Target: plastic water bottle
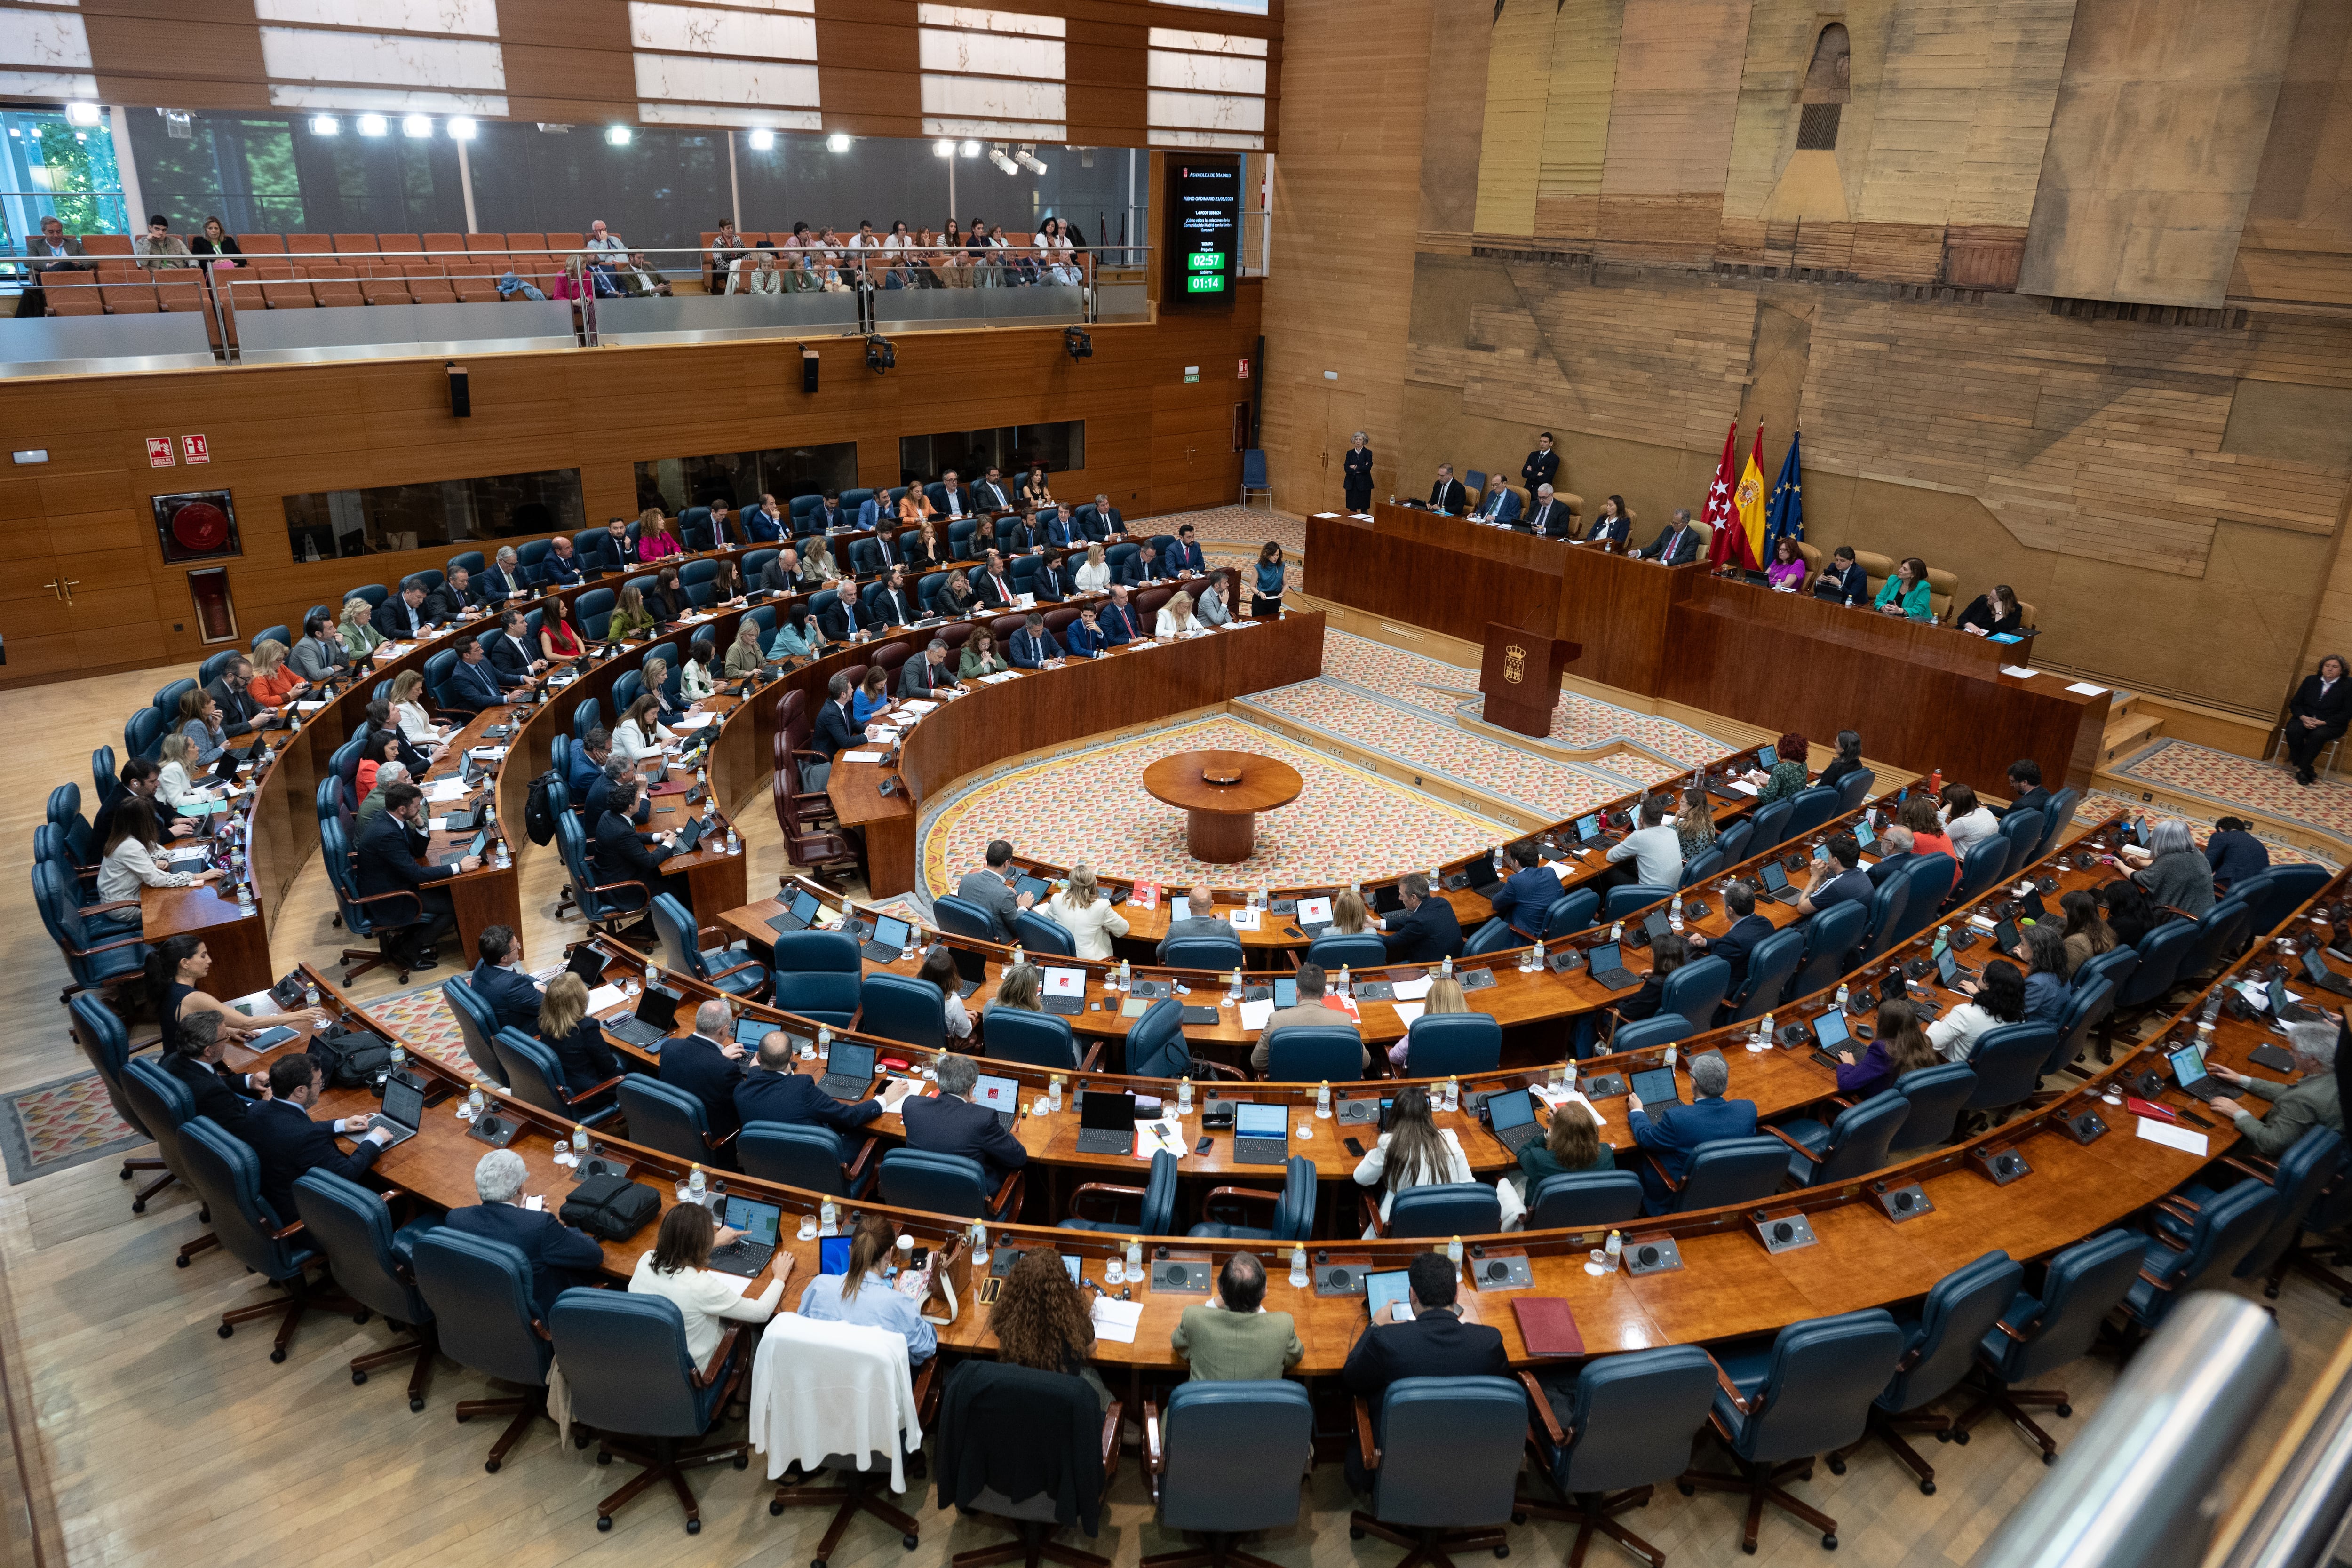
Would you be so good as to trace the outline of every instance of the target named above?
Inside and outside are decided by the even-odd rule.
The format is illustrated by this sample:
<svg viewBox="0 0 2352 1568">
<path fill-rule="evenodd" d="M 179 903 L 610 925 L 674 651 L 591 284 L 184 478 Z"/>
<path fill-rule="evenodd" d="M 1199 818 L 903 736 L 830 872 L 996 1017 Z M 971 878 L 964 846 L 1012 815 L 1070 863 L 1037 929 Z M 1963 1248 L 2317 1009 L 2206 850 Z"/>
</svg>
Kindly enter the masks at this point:
<svg viewBox="0 0 2352 1568">
<path fill-rule="evenodd" d="M 1180 1079 L 1177 1105 L 1179 1118 L 1188 1117 L 1192 1114 L 1193 1107 L 1192 1098 L 1193 1094 L 1192 1080 L 1187 1077 Z"/>
<path fill-rule="evenodd" d="M 726 834 L 726 851 L 730 857 L 740 852 L 740 839 L 735 827 L 730 824 Z"/>
<path fill-rule="evenodd" d="M 320 994 L 316 982 L 306 973 L 304 991 L 304 999 L 306 1007 L 315 1009 L 320 1005 Z"/>
<path fill-rule="evenodd" d="M 390 1046 L 389 1058 L 391 1073 L 399 1074 L 404 1070 L 407 1056 L 404 1045 L 395 1038 Z"/>
<path fill-rule="evenodd" d="M 1444 954 L 1442 960 L 1440 972 L 1442 976 L 1450 978 L 1454 973 L 1454 960 L 1452 954 Z"/>
<path fill-rule="evenodd" d="M 1670 905 L 1669 918 L 1671 931 L 1679 933 L 1684 930 L 1684 904 L 1682 891 L 1678 889 L 1673 895 Z"/>
<path fill-rule="evenodd" d="M 1543 940 L 1539 938 L 1532 944 L 1529 968 L 1540 972 L 1545 966 L 1546 962 L 1545 946 Z"/>
<path fill-rule="evenodd" d="M 1048 1099 L 1049 1108 L 1052 1112 L 1058 1113 L 1064 1109 L 1064 1079 L 1058 1074 L 1051 1078 Z"/>
<path fill-rule="evenodd" d="M 1759 1031 L 1759 1040 L 1768 1045 L 1775 1038 L 1774 1014 L 1769 1010 L 1761 1016 Z"/>
<path fill-rule="evenodd" d="M 2204 1025 L 2210 1026 L 2215 1023 L 2222 1005 L 2221 988 L 2217 987 L 2208 994 L 2202 1009 L 2201 1020 Z"/>
<path fill-rule="evenodd" d="M 803 1061 L 814 1059 L 821 1047 L 829 1048 L 830 1039 L 829 1026 L 821 1025 L 815 1042 L 803 1040 L 800 1055 Z"/>
<path fill-rule="evenodd" d="M 833 1199 L 829 1195 L 823 1200 L 820 1209 L 820 1226 L 822 1233 L 830 1235 L 837 1231 L 838 1209 Z"/>
<path fill-rule="evenodd" d="M 972 1267 L 985 1272 L 989 1262 L 988 1237 L 984 1222 L 975 1220 L 971 1226 L 971 1240 Z"/>
<path fill-rule="evenodd" d="M 1289 1283 L 1292 1288 L 1302 1289 L 1307 1288 L 1312 1281 L 1308 1271 L 1307 1248 L 1302 1245 L 1294 1245 L 1290 1258 Z"/>
<path fill-rule="evenodd" d="M 1449 1112 L 1458 1110 L 1460 1103 L 1460 1089 L 1458 1079 L 1450 1077 L 1445 1084 L 1442 1109 Z"/>
<path fill-rule="evenodd" d="M 1621 1231 L 1612 1229 L 1609 1234 L 1605 1246 L 1604 1269 L 1613 1272 L 1620 1268 L 1622 1262 L 1622 1238 Z"/>
<path fill-rule="evenodd" d="M 1145 1277 L 1142 1247 L 1139 1237 L 1129 1237 L 1126 1245 L 1125 1258 L 1127 1273 L 1131 1279 L 1141 1281 Z"/>
<path fill-rule="evenodd" d="M 1228 1001 L 1238 1005 L 1243 996 L 1243 981 L 1241 969 L 1237 967 L 1232 971 L 1228 996 Z"/>
<path fill-rule="evenodd" d="M 1610 941 L 1612 944 L 1616 944 L 1622 942 L 1623 931 L 1623 921 L 1620 920 L 1612 922 L 1611 929 Z"/>
<path fill-rule="evenodd" d="M 1458 1270 L 1464 1259 L 1465 1254 L 1465 1247 L 1462 1239 L 1458 1235 L 1452 1237 L 1446 1246 L 1446 1255 L 1450 1263 Z"/>
<path fill-rule="evenodd" d="M 688 1203 L 701 1204 L 706 1201 L 707 1181 L 702 1167 L 698 1163 L 691 1167 L 687 1187 Z"/>
<path fill-rule="evenodd" d="M 479 1118 L 484 1110 L 486 1098 L 482 1089 L 478 1086 L 473 1088 L 460 1103 L 457 1113 L 461 1119 L 470 1122 Z"/>
<path fill-rule="evenodd" d="M 1836 1007 L 1842 1012 L 1845 1009 L 1849 995 L 1849 985 L 1842 981 L 1837 988 L 1834 1000 Z"/>
<path fill-rule="evenodd" d="M 1025 956 L 1024 949 L 1020 943 L 1016 942 L 1013 947 L 1011 958 L 1011 966 L 1017 968 L 1025 963 Z"/>
<path fill-rule="evenodd" d="M 1433 865 L 1429 870 L 1428 878 L 1433 895 L 1443 888 L 1442 868 Z"/>
<path fill-rule="evenodd" d="M 1504 858 L 1502 848 L 1498 844 L 1492 848 L 1491 853 L 1493 866 L 1498 879 L 1503 875 Z"/>
<path fill-rule="evenodd" d="M 1116 988 L 1123 992 L 1132 991 L 1131 962 L 1123 958 L 1119 963 Z"/>
<path fill-rule="evenodd" d="M 1669 1044 L 1664 1049 L 1663 1066 L 1670 1069 L 1675 1067 L 1678 1059 L 1678 1050 L 1675 1045 Z"/>
<path fill-rule="evenodd" d="M 707 792 L 708 786 L 708 774 L 706 767 L 698 765 L 696 775 L 696 784 Z"/>
<path fill-rule="evenodd" d="M 650 990 L 658 986 L 659 975 L 656 964 L 649 958 L 643 968 L 643 983 L 646 989 Z"/>
<path fill-rule="evenodd" d="M 1339 980 L 1339 994 L 1344 998 L 1352 996 L 1350 974 L 1349 966 L 1343 963 Z"/>
<path fill-rule="evenodd" d="M 1948 949 L 1950 944 L 1951 928 L 1948 922 L 1939 924 L 1937 932 L 1935 942 L 1936 948 L 1941 950 Z"/>
<path fill-rule="evenodd" d="M 1317 1097 L 1315 1113 L 1316 1119 L 1328 1120 L 1332 1117 L 1332 1092 L 1328 1080 L 1323 1080 L 1319 1085 Z"/>
</svg>

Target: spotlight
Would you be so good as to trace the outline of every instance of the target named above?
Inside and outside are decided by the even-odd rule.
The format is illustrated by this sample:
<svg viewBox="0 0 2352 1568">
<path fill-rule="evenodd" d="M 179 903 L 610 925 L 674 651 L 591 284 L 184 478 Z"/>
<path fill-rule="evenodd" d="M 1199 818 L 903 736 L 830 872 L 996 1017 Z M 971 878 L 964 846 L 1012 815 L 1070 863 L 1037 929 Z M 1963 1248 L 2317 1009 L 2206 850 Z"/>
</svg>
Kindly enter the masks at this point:
<svg viewBox="0 0 2352 1568">
<path fill-rule="evenodd" d="M 763 152 L 773 150 L 775 142 L 774 131 L 767 129 L 754 129 L 750 132 L 749 144 L 752 150 Z"/>
<path fill-rule="evenodd" d="M 1066 329 L 1065 335 L 1066 351 L 1074 361 L 1093 357 L 1090 334 L 1079 327 L 1072 326 Z"/>
<path fill-rule="evenodd" d="M 98 104 L 88 102 L 70 102 L 65 106 L 65 118 L 69 125 L 80 127 L 91 127 L 100 123 L 101 111 Z"/>
<path fill-rule="evenodd" d="M 1002 144 L 992 144 L 989 150 L 988 158 L 992 164 L 1009 176 L 1018 174 L 1018 167 L 1006 153 Z"/>
<path fill-rule="evenodd" d="M 953 156 L 956 149 L 956 144 L 952 139 L 942 138 L 935 141 L 933 149 L 935 155 L 940 158 L 950 158 Z"/>
<path fill-rule="evenodd" d="M 1024 147 L 1017 150 L 1014 154 L 1014 161 L 1018 165 L 1033 174 L 1041 175 L 1048 173 L 1048 166 L 1035 157 L 1034 148 Z"/>
<path fill-rule="evenodd" d="M 605 138 L 609 145 L 616 147 L 624 147 L 631 144 L 634 138 L 633 128 L 624 125 L 614 125 L 606 128 Z"/>
<path fill-rule="evenodd" d="M 961 143 L 960 152 L 961 155 L 967 158 L 978 157 L 982 148 L 977 140 L 967 139 Z"/>
<path fill-rule="evenodd" d="M 866 339 L 866 364 L 877 374 L 881 374 L 895 367 L 896 360 L 895 346 L 886 338 L 876 333 Z"/>
<path fill-rule="evenodd" d="M 430 117 L 423 115 L 409 115 L 403 120 L 403 130 L 405 136 L 412 139 L 428 139 L 433 133 L 433 122 Z"/>
<path fill-rule="evenodd" d="M 383 137 L 388 133 L 388 122 L 384 116 L 372 113 L 360 115 L 356 122 L 358 132 L 365 137 Z"/>
<path fill-rule="evenodd" d="M 851 138 L 845 133 L 835 132 L 827 138 L 827 149 L 835 153 L 846 153 L 851 148 Z"/>
<path fill-rule="evenodd" d="M 478 134 L 478 122 L 471 118 L 453 118 L 446 122 L 446 132 L 451 140 L 465 142 L 475 140 Z"/>
<path fill-rule="evenodd" d="M 340 134 L 341 126 L 339 119 L 334 116 L 322 114 L 314 116 L 310 120 L 310 128 L 314 136 L 331 137 Z"/>
</svg>

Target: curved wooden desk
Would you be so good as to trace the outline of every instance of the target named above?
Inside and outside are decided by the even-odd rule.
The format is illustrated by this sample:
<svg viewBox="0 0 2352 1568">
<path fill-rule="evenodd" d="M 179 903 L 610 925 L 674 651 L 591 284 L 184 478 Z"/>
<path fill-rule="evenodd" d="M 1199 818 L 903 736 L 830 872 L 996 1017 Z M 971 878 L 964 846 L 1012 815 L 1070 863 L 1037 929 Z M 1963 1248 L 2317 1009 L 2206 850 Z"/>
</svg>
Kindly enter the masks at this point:
<svg viewBox="0 0 2352 1568">
<path fill-rule="evenodd" d="M 1248 859 L 1254 852 L 1256 814 L 1287 805 L 1300 795 L 1304 784 L 1297 770 L 1279 760 L 1242 752 L 1213 750 L 1173 753 L 1151 763 L 1143 773 L 1143 786 L 1155 799 L 1188 813 L 1188 847 L 1194 859 L 1229 865 Z"/>
</svg>

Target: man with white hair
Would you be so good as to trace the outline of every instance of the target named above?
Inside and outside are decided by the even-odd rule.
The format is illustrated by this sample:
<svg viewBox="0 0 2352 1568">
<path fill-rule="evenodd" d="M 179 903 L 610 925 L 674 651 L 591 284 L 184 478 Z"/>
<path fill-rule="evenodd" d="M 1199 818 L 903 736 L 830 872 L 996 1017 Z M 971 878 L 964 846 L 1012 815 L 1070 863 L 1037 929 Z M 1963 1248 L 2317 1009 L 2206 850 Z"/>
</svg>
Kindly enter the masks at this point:
<svg viewBox="0 0 2352 1568">
<path fill-rule="evenodd" d="M 744 1075 L 745 1047 L 734 1038 L 733 1012 L 727 1002 L 716 999 L 702 1003 L 695 1013 L 695 1032 L 687 1037 L 668 1039 L 661 1047 L 657 1070 L 660 1080 L 698 1098 L 705 1106 L 709 1134 L 715 1140 L 725 1139 L 740 1130 L 740 1121 L 734 1102 L 734 1089 Z"/>
<path fill-rule="evenodd" d="M 1753 1101 L 1726 1100 L 1729 1070 L 1723 1057 L 1711 1053 L 1696 1058 L 1688 1064 L 1694 1103 L 1670 1106 L 1654 1118 L 1646 1112 L 1638 1095 L 1627 1096 L 1628 1129 L 1639 1147 L 1657 1152 L 1655 1165 L 1645 1160 L 1638 1167 L 1645 1193 L 1647 1213 L 1664 1214 L 1672 1195 L 1665 1178 L 1678 1184 L 1687 1174 L 1691 1156 L 1699 1145 L 1717 1139 L 1754 1137 L 1759 1124 Z"/>
<path fill-rule="evenodd" d="M 2326 1020 L 2287 1024 L 2286 1032 L 2300 1079 L 2292 1084 L 2251 1077 L 2219 1066 L 2210 1067 L 2210 1075 L 2271 1102 L 2267 1115 L 2257 1118 L 2231 1097 L 2218 1097 L 2210 1102 L 2214 1110 L 2231 1119 L 2247 1148 L 2267 1159 L 2277 1159 L 2315 1125 L 2323 1125 L 2340 1133 L 2344 1131 L 2341 1098 L 2335 1075 L 2341 1025 Z"/>
<path fill-rule="evenodd" d="M 516 1247 L 531 1264 L 533 1311 L 543 1321 L 556 1296 L 568 1288 L 596 1284 L 603 1260 L 602 1245 L 544 1210 L 543 1199 L 522 1196 L 529 1174 L 523 1159 L 509 1149 L 487 1152 L 478 1163 L 474 1178 L 480 1205 L 451 1209 L 446 1223 L 452 1229 Z"/>
<path fill-rule="evenodd" d="M 365 824 L 385 806 L 387 791 L 394 784 L 410 781 L 410 773 L 405 764 L 396 761 L 383 763 L 380 765 L 369 795 L 365 797 L 354 815 L 356 824 Z"/>
<path fill-rule="evenodd" d="M 510 546 L 502 546 L 495 553 L 492 563 L 482 574 L 478 584 L 486 604 L 495 605 L 509 598 L 522 595 L 526 592 L 517 550 Z"/>
</svg>

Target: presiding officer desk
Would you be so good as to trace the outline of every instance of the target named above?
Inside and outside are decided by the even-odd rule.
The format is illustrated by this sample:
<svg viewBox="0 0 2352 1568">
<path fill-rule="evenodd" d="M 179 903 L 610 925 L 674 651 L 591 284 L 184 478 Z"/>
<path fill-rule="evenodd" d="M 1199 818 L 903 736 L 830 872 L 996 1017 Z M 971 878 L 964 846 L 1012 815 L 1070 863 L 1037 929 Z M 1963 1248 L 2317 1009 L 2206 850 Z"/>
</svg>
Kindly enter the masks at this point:
<svg viewBox="0 0 2352 1568">
<path fill-rule="evenodd" d="M 1487 1258 L 1527 1256 L 1536 1293 L 1568 1300 L 1589 1355 L 1769 1332 L 1792 1321 L 1916 1300 L 1944 1276 L 1994 1248 L 2032 1260 L 2128 1219 L 2231 1151 L 2228 1130 L 2217 1129 L 2200 1153 L 2133 1135 L 2131 1116 L 2100 1094 L 2162 1059 L 2154 1045 L 2122 1050 L 2115 1066 L 2056 1079 L 2053 1097 L 1986 1133 L 1888 1168 L 1871 1180 L 1782 1194 L 1759 1205 L 1633 1221 L 1626 1226 L 1628 1252 L 1660 1236 L 1676 1240 L 1683 1267 L 1656 1274 L 1587 1273 L 1585 1258 L 1603 1238 L 1593 1232 L 1529 1231 L 1469 1238 Z M 479 1142 L 468 1138 L 449 1098 L 436 1098 L 419 1136 L 383 1153 L 373 1178 L 441 1208 L 471 1204 Z M 1297 1370 L 1307 1378 L 1337 1374 L 1363 1322 L 1362 1299 L 1291 1289 L 1279 1267 L 1269 1268 L 1267 1307 L 1293 1312 L 1307 1353 Z M 1132 1343 L 1099 1338 L 1092 1359 L 1134 1374 L 1179 1371 L 1168 1337 L 1182 1310 L 1203 1296 L 1130 1286 L 1145 1310 Z M 494 1092 L 491 1105 L 521 1126 L 511 1145 L 530 1173 L 526 1191 L 560 1205 L 571 1175 L 552 1163 L 552 1142 L 575 1131 L 562 1119 Z M 1046 1246 L 1077 1258 L 1090 1286 L 1125 1237 L 1012 1224 L 986 1230 L 990 1248 Z M 1354 1239 L 1353 1216 L 1325 1205 L 1318 1254 L 1331 1261 L 1398 1268 L 1430 1241 Z M 816 1272 L 816 1242 L 797 1239 L 793 1219 L 816 1208 L 818 1195 L 732 1174 L 728 1187 L 782 1204 L 788 1213 L 774 1268 L 791 1268 L 795 1290 Z M 670 1206 L 687 1163 L 615 1137 L 596 1142 Z M 1463 1292 L 1465 1315 L 1499 1329 L 1514 1364 L 1533 1365 L 1503 1289 Z M 966 1274 L 957 1282 L 961 1314 L 939 1337 L 948 1351 L 987 1353 L 993 1343 Z M 2218 1063 L 2247 1071 L 2252 1049 L 2272 1037 L 2263 1022 L 2222 1017 L 2211 1054 Z M 924 1245 L 949 1246 L 970 1232 L 965 1223 L 866 1203 Z M 1795 1213 L 1810 1219 L 1816 1242 L 1775 1255 L 1761 1245 L 1759 1227 Z M 628 1241 L 604 1246 L 606 1277 L 625 1280 L 656 1233 L 650 1223 Z M 1751 1056 L 1729 1049 L 1735 1095 L 1801 1051 Z M 460 1072 L 412 1051 L 411 1067 L 436 1096 L 460 1094 L 468 1082 Z M 1878 1191 L 1918 1182 L 1931 1206 L 1899 1224 L 1878 1203 Z M 331 1089 L 316 1110 L 320 1117 L 362 1113 L 373 1106 L 367 1089 Z M 1147 1239 L 1147 1245 L 1215 1260 L 1236 1249 L 1230 1244 L 1176 1237 Z M 2112 1131 L 2084 1145 L 2065 1129 L 2068 1118 L 2097 1108 Z M 1986 1173 L 1992 1155 L 2018 1152 L 2031 1169 L 2001 1186 Z M 322 979 L 331 1009 L 391 1038 L 393 1032 L 360 1016 Z M 2273 933 L 2317 936 L 2304 905 Z M 2244 961 L 2214 983 L 2270 960 L 2267 940 L 2256 940 Z M 1315 1128 L 1308 1149 L 1329 1140 L 1333 1127 L 1302 1110 L 1294 1123 Z M 244 1071 L 268 1059 L 232 1047 L 228 1066 Z M 2159 1098 L 2174 1110 L 2200 1110 L 2170 1088 Z M 667 982 L 697 995 L 708 994 L 675 973 Z M 2340 876 L 2314 902 L 2343 896 Z M 2183 1028 L 2202 994 L 2171 1020 Z M 2250 1095 L 2247 1109 L 2261 1116 L 2266 1103 Z M 1126 1162 L 1136 1182 L 1145 1167 Z"/>
<path fill-rule="evenodd" d="M 2111 700 L 2105 688 L 2082 693 L 2063 676 L 2004 674 L 2025 646 L 1998 644 L 1949 628 L 1714 577 L 1701 562 L 1669 568 L 1575 542 L 1546 539 L 1380 502 L 1370 524 L 1339 513 L 1308 517 L 1306 590 L 1318 598 L 1482 644 L 1492 622 L 1583 646 L 1569 674 L 1642 697 L 1686 705 L 1770 729 L 1822 735 L 1859 729 L 1870 753 L 1922 774 L 1937 769 L 1986 795 L 2003 795 L 2007 766 L 2019 756 L 2041 757 L 2078 791 L 2090 784 Z"/>
</svg>

